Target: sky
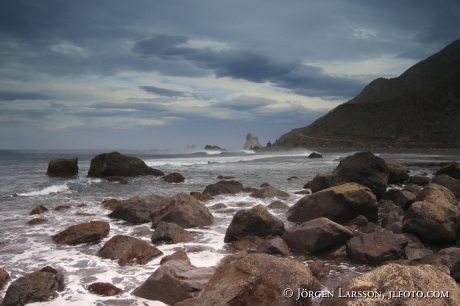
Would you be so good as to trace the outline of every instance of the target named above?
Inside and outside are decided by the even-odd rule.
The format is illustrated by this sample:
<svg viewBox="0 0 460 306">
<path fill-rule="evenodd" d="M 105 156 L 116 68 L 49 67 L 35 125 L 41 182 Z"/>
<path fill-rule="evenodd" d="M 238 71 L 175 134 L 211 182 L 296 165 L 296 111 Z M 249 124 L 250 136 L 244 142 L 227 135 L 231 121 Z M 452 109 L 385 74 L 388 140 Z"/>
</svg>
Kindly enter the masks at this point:
<svg viewBox="0 0 460 306">
<path fill-rule="evenodd" d="M 416 63 L 439 51 L 453 41 L 460 38 L 460 1 L 391 0 L 381 1 L 347 0 L 228 0 L 201 0 L 187 1 L 131 0 L 68 1 L 54 0 L 1 0 L 0 5 L 0 149 L 147 149 L 180 149 L 193 144 L 199 149 L 208 144 L 230 149 L 242 149 L 248 132 L 257 137 L 262 145 L 275 140 L 292 129 L 306 126 L 332 109 L 359 94 L 370 81 L 380 77 L 395 78 Z"/>
</svg>

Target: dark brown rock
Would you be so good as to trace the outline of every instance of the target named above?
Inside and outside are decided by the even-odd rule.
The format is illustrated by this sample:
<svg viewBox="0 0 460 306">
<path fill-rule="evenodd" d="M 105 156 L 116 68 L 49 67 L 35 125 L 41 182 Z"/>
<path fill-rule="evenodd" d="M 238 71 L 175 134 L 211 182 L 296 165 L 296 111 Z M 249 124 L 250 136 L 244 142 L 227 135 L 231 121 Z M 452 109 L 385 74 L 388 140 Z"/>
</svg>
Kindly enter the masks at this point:
<svg viewBox="0 0 460 306">
<path fill-rule="evenodd" d="M 152 243 L 157 243 L 161 242 L 174 244 L 176 243 L 193 241 L 194 239 L 193 235 L 178 225 L 174 223 L 160 222 L 156 228 L 151 238 Z"/>
<path fill-rule="evenodd" d="M 162 179 L 167 182 L 172 183 L 181 183 L 185 181 L 185 178 L 179 173 L 172 173 L 163 177 Z"/>
<path fill-rule="evenodd" d="M 449 248 L 443 249 L 438 252 L 438 254 L 442 256 L 443 258 L 442 264 L 448 267 L 450 271 L 450 275 L 454 278 L 456 282 L 460 282 L 460 248 L 453 247 Z"/>
<path fill-rule="evenodd" d="M 293 180 L 296 179 L 294 180 L 300 179 L 296 176 L 292 176 L 287 179 L 288 180 Z"/>
<path fill-rule="evenodd" d="M 456 198 L 460 198 L 460 180 L 451 177 L 446 175 L 441 175 L 434 177 L 431 181 L 431 183 L 437 184 L 445 187 L 451 191 L 454 195 Z"/>
<path fill-rule="evenodd" d="M 80 224 L 71 226 L 65 230 L 51 237 L 55 243 L 62 244 L 74 245 L 84 243 L 95 242 L 101 240 L 108 235 L 110 226 L 107 222 L 99 221 L 90 221 L 92 222 L 84 223 Z"/>
<path fill-rule="evenodd" d="M 314 152 L 313 152 L 307 157 L 310 158 L 321 158 L 323 157 L 320 153 Z"/>
<path fill-rule="evenodd" d="M 123 290 L 119 288 L 113 285 L 113 284 L 101 282 L 95 282 L 97 283 L 93 283 L 87 287 L 87 290 L 92 293 L 95 294 L 103 296 L 112 296 L 116 295 L 122 291 Z"/>
<path fill-rule="evenodd" d="M 138 196 L 130 198 L 126 200 L 121 200 L 116 203 L 114 210 L 109 215 L 110 218 L 119 219 L 135 224 L 147 223 L 151 221 L 150 218 L 150 213 L 156 208 L 170 201 L 170 197 L 164 197 L 156 195 L 151 195 L 153 196 L 141 197 Z"/>
<path fill-rule="evenodd" d="M 401 184 L 409 180 L 409 175 L 406 170 L 402 167 L 398 165 L 388 162 L 386 162 L 388 168 L 390 173 L 388 181 L 388 184 Z"/>
<path fill-rule="evenodd" d="M 221 203 L 216 203 L 218 204 L 215 204 L 210 208 L 215 209 L 223 209 L 227 207 L 225 204 Z"/>
<path fill-rule="evenodd" d="M 270 184 L 266 182 L 262 183 L 259 187 L 261 187 L 261 188 L 270 186 Z"/>
<path fill-rule="evenodd" d="M 69 177 L 76 176 L 78 173 L 78 158 L 73 158 L 75 159 L 54 159 L 49 162 L 47 171 L 46 175 L 53 177 Z"/>
<path fill-rule="evenodd" d="M 43 302 L 48 301 L 57 297 L 59 292 L 64 290 L 64 279 L 62 274 L 57 272 L 52 268 L 50 269 L 42 269 L 43 271 L 32 272 L 17 279 L 10 284 L 5 294 L 2 304 L 2 306 L 19 306 L 35 302 Z"/>
<path fill-rule="evenodd" d="M 328 275 L 329 275 L 331 268 L 330 268 L 327 266 L 325 264 L 322 260 L 316 260 L 313 262 L 308 264 L 307 268 L 309 269 L 314 276 L 318 278 L 322 278 Z"/>
<path fill-rule="evenodd" d="M 9 273 L 3 269 L 1 267 L 0 270 L 0 290 L 2 290 L 7 281 L 7 280 L 9 277 Z"/>
<path fill-rule="evenodd" d="M 224 242 L 230 242 L 241 239 L 243 236 L 253 235 L 261 237 L 266 237 L 270 235 L 275 236 L 281 236 L 284 232 L 284 223 L 280 220 L 268 212 L 268 210 L 262 205 L 260 204 L 250 209 L 238 211 L 234 216 L 225 234 Z"/>
<path fill-rule="evenodd" d="M 355 225 L 359 227 L 366 226 L 369 222 L 365 216 L 361 215 L 358 216 L 350 221 L 349 224 L 350 225 Z"/>
<path fill-rule="evenodd" d="M 119 203 L 120 201 L 116 199 L 106 199 L 108 200 L 103 200 L 102 204 L 100 204 L 104 207 L 108 208 L 113 211 Z"/>
<path fill-rule="evenodd" d="M 203 194 L 200 192 L 189 192 L 191 193 L 189 194 L 198 200 L 202 202 L 205 202 L 214 199 L 213 197 L 207 194 Z"/>
<path fill-rule="evenodd" d="M 234 179 L 236 177 L 231 176 L 227 176 L 219 175 L 217 178 L 217 179 L 224 180 Z"/>
<path fill-rule="evenodd" d="M 148 175 L 161 176 L 165 174 L 161 171 L 148 167 L 140 158 L 125 156 L 117 152 L 112 152 L 110 153 L 104 153 L 97 156 L 92 159 L 88 173 L 88 177 L 105 177 L 112 176 L 131 177 L 143 175 Z"/>
<path fill-rule="evenodd" d="M 29 214 L 30 215 L 38 214 L 42 214 L 48 211 L 49 211 L 45 206 L 41 205 L 37 205 Z"/>
<path fill-rule="evenodd" d="M 106 242 L 104 246 L 98 251 L 96 255 L 102 258 L 107 259 L 118 260 L 119 266 L 134 265 L 138 264 L 143 265 L 163 254 L 160 250 L 144 241 L 133 237 L 121 235 L 116 235 Z"/>
<path fill-rule="evenodd" d="M 169 260 L 162 265 L 139 287 L 134 290 L 132 294 L 139 297 L 151 300 L 157 300 L 169 305 L 173 305 L 183 300 L 195 297 L 204 287 L 215 271 L 213 268 L 198 268 L 183 260 Z"/>
<path fill-rule="evenodd" d="M 293 298 L 287 298 L 283 296 L 283 288 L 303 288 L 309 291 L 313 291 L 320 290 L 321 286 L 319 282 L 315 279 L 308 268 L 298 261 L 280 258 L 270 255 L 258 253 L 248 254 L 244 252 L 225 257 L 221 262 L 216 271 L 205 287 L 199 295 L 195 305 L 205 306 L 222 305 L 311 305 L 311 298 L 300 299 L 300 303 Z"/>
<path fill-rule="evenodd" d="M 383 198 L 389 200 L 393 201 L 395 204 L 405 210 L 407 210 L 410 205 L 416 200 L 416 195 L 409 191 L 405 190 L 393 189 L 389 189 L 385 194 Z"/>
<path fill-rule="evenodd" d="M 400 190 L 404 191 L 408 191 L 412 193 L 417 196 L 417 195 L 421 193 L 422 189 L 418 185 L 410 183 L 411 184 L 409 184 L 405 186 Z"/>
<path fill-rule="evenodd" d="M 282 209 L 286 210 L 290 207 L 288 205 L 281 201 L 275 201 L 271 203 L 268 206 L 268 208 L 273 209 Z"/>
<path fill-rule="evenodd" d="M 206 187 L 202 193 L 214 196 L 221 194 L 235 194 L 240 192 L 243 191 L 243 185 L 239 182 L 234 180 L 228 181 L 223 180 L 213 184 L 211 184 Z"/>
<path fill-rule="evenodd" d="M 256 250 L 256 252 L 260 253 L 273 254 L 283 255 L 287 255 L 290 253 L 287 245 L 282 238 L 278 237 L 270 237 L 263 241 L 259 244 Z"/>
<path fill-rule="evenodd" d="M 56 211 L 63 211 L 71 208 L 70 206 L 66 205 L 59 205 L 61 206 L 57 206 L 57 207 L 53 209 Z"/>
<path fill-rule="evenodd" d="M 326 218 L 319 218 L 305 222 L 291 230 L 287 230 L 283 236 L 284 240 L 290 249 L 300 252 L 310 253 L 324 251 L 333 247 L 346 243 L 346 241 L 354 236 L 352 232 L 347 228 L 332 221 Z"/>
<path fill-rule="evenodd" d="M 129 182 L 125 179 L 123 177 L 117 176 L 107 176 L 106 179 L 107 181 L 112 182 L 119 182 L 121 184 L 129 184 Z"/>
<path fill-rule="evenodd" d="M 348 183 L 343 185 L 337 186 L 306 196 L 301 199 L 293 206 L 289 210 L 287 220 L 294 222 L 303 222 L 315 219 L 320 217 L 324 217 L 341 224 L 345 224 L 354 218 L 360 215 L 364 215 L 369 221 L 376 222 L 378 210 L 377 207 L 377 201 L 373 193 L 368 188 L 355 183 Z"/>
<path fill-rule="evenodd" d="M 264 198 L 277 197 L 281 197 L 286 198 L 290 196 L 288 193 L 282 191 L 271 186 L 269 186 L 261 189 L 250 194 L 251 197 L 258 198 Z"/>
<path fill-rule="evenodd" d="M 160 262 L 160 265 L 162 265 L 168 261 L 173 260 L 181 260 L 185 261 L 189 264 L 191 265 L 190 259 L 189 258 L 185 250 L 179 250 L 174 253 L 170 255 L 166 256 L 163 257 Z"/>
<path fill-rule="evenodd" d="M 264 239 L 258 236 L 254 235 L 248 235 L 236 240 L 231 242 L 231 246 L 228 248 L 234 252 L 239 251 L 256 250 L 259 245 L 264 241 Z"/>
<path fill-rule="evenodd" d="M 430 181 L 430 178 L 425 176 L 410 176 L 409 181 L 410 183 L 415 184 L 419 186 L 423 186 L 427 185 Z"/>
<path fill-rule="evenodd" d="M 349 258 L 357 263 L 374 264 L 378 264 L 387 261 L 395 260 L 404 258 L 405 254 L 404 251 L 404 247 L 408 245 L 408 241 L 406 237 L 402 235 L 396 235 L 389 231 L 383 230 L 381 231 L 377 231 L 350 239 L 346 245 L 346 251 Z"/>
<path fill-rule="evenodd" d="M 27 222 L 27 224 L 32 225 L 42 224 L 48 222 L 48 220 L 43 218 L 35 218 Z"/>
<path fill-rule="evenodd" d="M 437 169 L 436 176 L 444 175 L 447 175 L 453 178 L 460 180 L 460 164 L 459 164 L 456 162 L 452 162 L 445 165 L 438 170 Z"/>
</svg>

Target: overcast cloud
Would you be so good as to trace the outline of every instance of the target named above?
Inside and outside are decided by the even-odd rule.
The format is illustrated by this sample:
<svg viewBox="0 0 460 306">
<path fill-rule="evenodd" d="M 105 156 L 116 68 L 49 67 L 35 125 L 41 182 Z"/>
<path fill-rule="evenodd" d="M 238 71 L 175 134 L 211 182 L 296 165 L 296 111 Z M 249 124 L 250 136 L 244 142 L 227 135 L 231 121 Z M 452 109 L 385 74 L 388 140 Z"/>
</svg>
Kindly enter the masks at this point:
<svg viewBox="0 0 460 306">
<path fill-rule="evenodd" d="M 241 148 L 249 131 L 263 143 L 272 142 L 291 129 L 306 126 L 329 110 L 359 94 L 366 84 L 378 77 L 396 77 L 413 65 L 460 38 L 460 2 L 455 0 L 427 1 L 401 1 L 323 0 L 305 1 L 285 0 L 222 1 L 202 0 L 193 1 L 119 0 L 81 1 L 37 0 L 3 0 L 0 6 L 0 149 L 32 148 L 43 149 L 150 149 L 183 148 L 187 144 L 195 144 L 198 148 L 210 143 L 229 148 Z"/>
</svg>

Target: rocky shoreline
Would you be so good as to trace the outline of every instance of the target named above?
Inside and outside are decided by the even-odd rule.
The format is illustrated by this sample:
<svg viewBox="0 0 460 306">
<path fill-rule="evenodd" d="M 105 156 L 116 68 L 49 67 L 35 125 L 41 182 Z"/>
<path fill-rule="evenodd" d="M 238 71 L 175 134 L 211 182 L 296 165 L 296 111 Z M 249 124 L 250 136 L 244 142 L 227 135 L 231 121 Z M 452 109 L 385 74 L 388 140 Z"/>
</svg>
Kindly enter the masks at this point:
<svg viewBox="0 0 460 306">
<path fill-rule="evenodd" d="M 218 266 L 203 268 L 193 266 L 184 249 L 163 258 L 160 267 L 140 286 L 132 291 L 133 295 L 174 305 L 310 305 L 322 298 L 321 305 L 397 305 L 413 305 L 423 301 L 432 305 L 460 305 L 460 290 L 456 282 L 460 282 L 460 165 L 455 162 L 440 164 L 434 178 L 413 176 L 402 166 L 389 163 L 369 152 L 359 152 L 342 159 L 332 172 L 318 174 L 304 186 L 305 196 L 287 210 L 284 205 L 276 209 L 286 210 L 287 221 L 283 222 L 275 216 L 262 204 L 235 213 L 224 238 L 230 254 L 224 258 Z M 112 201 L 110 218 L 134 224 L 150 223 L 154 230 L 151 239 L 152 244 L 136 238 L 120 235 L 113 236 L 94 256 L 118 261 L 118 265 L 143 265 L 164 254 L 154 246 L 158 243 L 176 243 L 194 240 L 192 228 L 204 228 L 215 222 L 211 211 L 222 207 L 207 207 L 202 203 L 217 195 L 247 192 L 252 198 L 283 199 L 290 195 L 267 184 L 258 188 L 248 187 L 235 180 L 222 180 L 207 186 L 202 192 L 180 193 L 171 197 L 158 196 L 140 197 Z M 46 267 L 41 270 L 22 276 L 9 284 L 1 306 L 20 305 L 54 299 L 65 286 L 62 274 L 51 267 Z M 106 222 L 93 221 L 72 226 L 51 237 L 55 244 L 73 245 L 99 242 L 110 234 L 110 224 Z M 325 290 L 329 268 L 321 260 L 305 263 L 305 258 L 312 255 L 318 258 L 332 258 L 342 263 L 365 264 L 376 268 L 360 276 L 344 282 L 332 292 Z M 91 163 L 91 173 L 121 177 L 137 173 L 136 167 L 142 170 L 136 175 L 159 175 L 137 159 L 126 158 L 117 155 L 114 165 L 106 159 L 104 169 L 110 169 L 110 174 L 99 170 L 100 156 Z M 117 295 L 121 290 L 109 283 L 94 283 L 86 289 L 100 295 Z M 0 267 L 0 288 L 8 283 L 8 267 Z M 38 207 L 30 213 L 41 214 L 47 207 Z M 440 295 L 417 299 L 435 291 Z M 408 296 L 397 292 L 414 292 L 417 296 Z M 120 165 L 122 159 L 128 164 Z"/>
</svg>

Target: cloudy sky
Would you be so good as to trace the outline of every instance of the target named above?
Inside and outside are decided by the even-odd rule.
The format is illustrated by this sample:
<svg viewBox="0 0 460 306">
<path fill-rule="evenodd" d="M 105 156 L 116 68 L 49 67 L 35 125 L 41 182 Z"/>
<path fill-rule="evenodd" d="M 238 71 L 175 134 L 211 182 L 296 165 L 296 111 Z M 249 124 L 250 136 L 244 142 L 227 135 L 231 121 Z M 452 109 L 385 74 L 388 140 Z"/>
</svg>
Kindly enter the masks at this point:
<svg viewBox="0 0 460 306">
<path fill-rule="evenodd" d="M 396 77 L 417 62 L 436 52 L 460 37 L 460 1 L 389 0 L 383 1 L 345 0 L 228 0 L 162 1 L 158 0 L 102 1 L 2 0 L 0 4 L 0 149 L 177 149 L 193 144 L 200 148 L 207 144 L 230 148 L 242 148 L 248 131 L 258 137 L 262 144 L 275 140 L 293 128 L 306 126 L 329 110 L 357 95 L 367 83 L 378 77 Z"/>
</svg>

